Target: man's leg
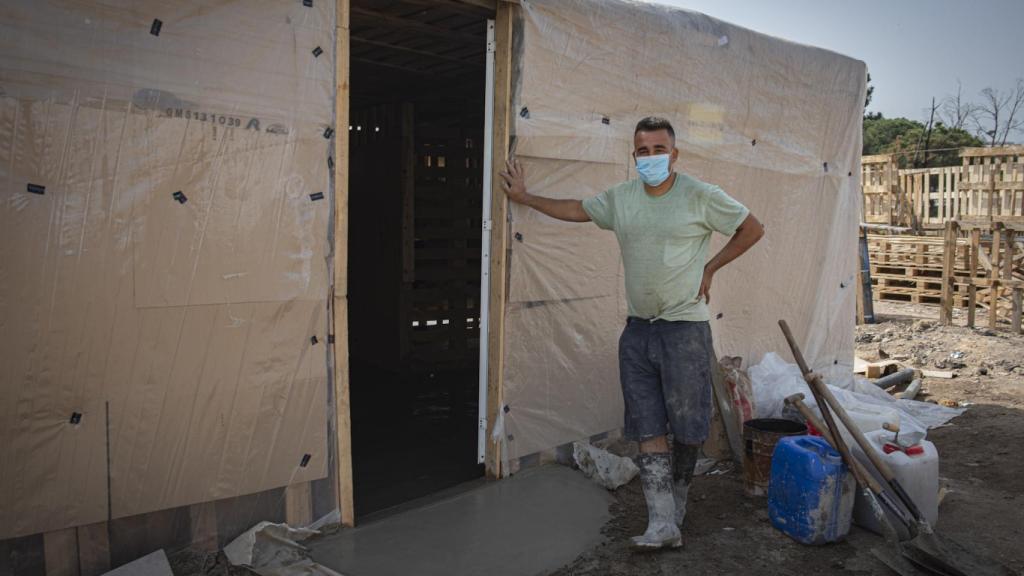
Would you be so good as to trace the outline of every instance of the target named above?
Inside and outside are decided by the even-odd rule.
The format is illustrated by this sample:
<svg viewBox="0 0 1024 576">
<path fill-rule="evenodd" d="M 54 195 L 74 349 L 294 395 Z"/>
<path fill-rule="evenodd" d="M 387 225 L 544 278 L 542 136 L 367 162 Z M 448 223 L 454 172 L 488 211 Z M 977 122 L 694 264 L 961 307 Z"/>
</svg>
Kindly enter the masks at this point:
<svg viewBox="0 0 1024 576">
<path fill-rule="evenodd" d="M 638 459 L 642 487 L 648 510 L 648 525 L 643 535 L 631 538 L 631 546 L 639 551 L 681 546 L 681 536 L 674 521 L 675 507 L 673 492 L 671 455 L 665 436 L 668 421 L 656 357 L 650 354 L 648 343 L 653 330 L 650 324 L 634 322 L 626 327 L 619 343 L 620 374 L 625 406 L 625 437 L 640 442 L 641 453 Z"/>
<path fill-rule="evenodd" d="M 673 472 L 675 507 L 675 514 L 674 518 L 675 524 L 681 528 L 686 514 L 688 493 L 700 448 L 700 444 L 685 444 L 678 442 L 673 442 Z"/>
<path fill-rule="evenodd" d="M 700 447 L 708 435 L 711 412 L 711 362 L 713 358 L 713 349 L 709 324 L 705 322 L 680 322 L 662 333 L 659 345 L 662 351 L 661 375 L 669 425 L 673 433 L 673 470 L 675 510 L 674 519 L 676 524 L 681 527 L 686 514 L 688 493 Z"/>
<path fill-rule="evenodd" d="M 669 453 L 668 443 L 665 435 L 642 440 L 639 444 L 639 449 L 641 453 Z"/>
</svg>

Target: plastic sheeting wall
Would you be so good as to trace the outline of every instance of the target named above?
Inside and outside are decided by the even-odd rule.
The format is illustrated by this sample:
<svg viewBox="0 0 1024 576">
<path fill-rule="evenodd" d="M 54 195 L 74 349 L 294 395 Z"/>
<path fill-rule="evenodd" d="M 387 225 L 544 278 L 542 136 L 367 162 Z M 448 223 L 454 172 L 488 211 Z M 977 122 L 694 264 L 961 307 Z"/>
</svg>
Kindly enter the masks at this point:
<svg viewBox="0 0 1024 576">
<path fill-rule="evenodd" d="M 328 286 L 328 229 L 331 208 L 326 130 L 333 120 L 334 3 L 266 0 L 165 2 L 153 0 L 39 1 L 5 2 L 0 14 L 0 539 L 100 521 L 119 517 L 234 496 L 325 476 L 327 453 L 326 297 Z"/>
<path fill-rule="evenodd" d="M 712 327 L 718 354 L 737 355 L 756 363 L 765 352 L 786 348 L 776 321 L 787 318 L 815 370 L 849 372 L 853 358 L 857 226 L 859 221 L 859 169 L 866 68 L 859 60 L 755 33 L 696 13 L 651 4 L 616 1 L 523 0 L 516 40 L 513 110 L 516 152 L 526 167 L 530 192 L 557 198 L 585 198 L 635 175 L 631 156 L 634 125 L 644 115 L 669 117 L 676 128 L 681 170 L 718 185 L 748 206 L 767 228 L 766 237 L 748 253 L 716 275 L 711 298 Z M 617 341 L 626 317 L 620 254 L 614 235 L 591 224 L 568 224 L 513 205 L 509 301 L 506 313 L 505 432 L 509 458 L 519 457 L 622 426 L 623 413 L 618 378 Z M 717 251 L 727 239 L 716 234 L 711 251 Z"/>
</svg>

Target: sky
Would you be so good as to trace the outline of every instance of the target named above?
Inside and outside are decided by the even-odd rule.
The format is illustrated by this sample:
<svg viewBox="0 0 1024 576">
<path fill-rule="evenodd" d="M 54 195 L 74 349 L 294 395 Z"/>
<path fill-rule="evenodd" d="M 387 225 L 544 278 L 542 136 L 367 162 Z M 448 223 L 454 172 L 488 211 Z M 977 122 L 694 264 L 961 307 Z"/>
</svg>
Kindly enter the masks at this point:
<svg viewBox="0 0 1024 576">
<path fill-rule="evenodd" d="M 763 33 L 831 50 L 866 62 L 875 89 L 869 111 L 880 112 L 886 117 L 903 117 L 926 122 L 932 96 L 938 101 L 956 91 L 958 79 L 968 101 L 980 101 L 979 92 L 987 86 L 1006 91 L 1013 89 L 1017 78 L 1024 78 L 1024 0 L 859 0 L 855 1 L 827 0 L 656 0 L 660 3 L 679 6 Z"/>
</svg>

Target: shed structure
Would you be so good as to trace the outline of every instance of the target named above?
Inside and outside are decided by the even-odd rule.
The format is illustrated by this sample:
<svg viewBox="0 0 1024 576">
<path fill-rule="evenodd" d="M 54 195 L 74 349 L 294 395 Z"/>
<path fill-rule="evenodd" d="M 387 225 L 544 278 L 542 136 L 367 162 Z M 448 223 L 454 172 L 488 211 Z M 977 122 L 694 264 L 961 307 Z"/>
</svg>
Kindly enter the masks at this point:
<svg viewBox="0 0 1024 576">
<path fill-rule="evenodd" d="M 815 371 L 847 373 L 852 369 L 865 65 L 848 57 L 752 32 L 694 12 L 624 0 L 464 0 L 40 1 L 14 0 L 0 14 L 0 573 L 93 575 L 159 548 L 217 548 L 259 520 L 305 523 L 337 510 L 342 523 L 475 477 L 508 475 L 567 444 L 622 427 L 615 347 L 625 312 L 621 263 L 613 235 L 589 225 L 563 223 L 507 203 L 491 186 L 511 152 L 526 165 L 531 193 L 581 199 L 633 176 L 632 129 L 642 115 L 665 116 L 676 125 L 681 170 L 719 185 L 750 207 L 768 228 L 764 241 L 717 276 L 711 308 L 717 352 L 757 361 L 766 351 L 783 349 L 775 321 L 787 318 Z"/>
</svg>

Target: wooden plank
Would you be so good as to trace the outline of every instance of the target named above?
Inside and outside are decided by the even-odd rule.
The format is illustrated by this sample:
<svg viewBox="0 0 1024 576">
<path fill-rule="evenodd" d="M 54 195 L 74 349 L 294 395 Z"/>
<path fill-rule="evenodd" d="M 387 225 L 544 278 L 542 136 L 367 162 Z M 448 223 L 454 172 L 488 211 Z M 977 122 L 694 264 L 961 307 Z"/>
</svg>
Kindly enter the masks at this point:
<svg viewBox="0 0 1024 576">
<path fill-rule="evenodd" d="M 201 551 L 210 552 L 216 552 L 218 548 L 218 539 L 215 501 L 192 504 L 189 508 L 190 517 L 191 547 Z"/>
<path fill-rule="evenodd" d="M 350 0 L 336 0 L 335 93 L 335 117 L 334 148 L 335 152 L 334 173 L 335 190 L 333 285 L 331 293 L 331 313 L 334 338 L 333 351 L 333 388 L 334 408 L 332 445 L 334 489 L 342 524 L 352 527 L 355 523 L 353 493 L 349 380 L 347 278 L 348 253 L 349 131 L 343 128 L 349 126 L 350 80 Z"/>
<path fill-rule="evenodd" d="M 108 525 L 107 521 L 77 527 L 79 572 L 81 576 L 99 576 L 111 569 L 111 560 Z"/>
<path fill-rule="evenodd" d="M 991 254 L 990 258 L 992 265 L 990 273 L 991 288 L 989 296 L 989 327 L 995 329 L 997 324 L 999 286 L 997 282 L 1000 270 L 1001 240 L 1001 231 L 999 227 L 994 227 L 992 234 Z"/>
<path fill-rule="evenodd" d="M 923 377 L 930 378 L 951 379 L 956 377 L 956 373 L 951 371 L 944 371 L 922 370 L 921 373 Z"/>
<path fill-rule="evenodd" d="M 414 282 L 415 258 L 414 242 L 415 238 L 415 171 L 416 163 L 415 136 L 414 132 L 415 124 L 414 107 L 412 103 L 406 102 L 401 104 L 401 145 L 400 172 L 402 203 L 402 249 L 403 267 L 402 282 Z"/>
<path fill-rule="evenodd" d="M 351 7 L 351 13 L 357 20 L 380 27 L 404 29 L 417 34 L 428 36 L 444 41 L 475 46 L 482 46 L 486 44 L 485 37 L 418 21 L 360 7 Z"/>
<path fill-rule="evenodd" d="M 948 221 L 945 227 L 945 238 L 942 281 L 942 289 L 940 315 L 940 322 L 945 325 L 952 325 L 953 292 L 954 270 L 954 258 L 955 258 L 957 226 L 955 221 Z"/>
<path fill-rule="evenodd" d="M 967 326 L 972 328 L 975 327 L 976 319 L 977 295 L 977 286 L 972 284 L 968 286 L 968 297 L 967 310 L 968 314 L 967 319 Z"/>
<path fill-rule="evenodd" d="M 80 576 L 78 558 L 79 554 L 77 534 L 77 528 L 67 528 L 44 533 L 43 538 L 46 576 Z"/>
<path fill-rule="evenodd" d="M 1024 146 L 1006 146 L 1002 147 L 972 147 L 962 148 L 959 152 L 960 157 L 980 157 L 1003 156 L 1014 156 L 1024 154 Z"/>
<path fill-rule="evenodd" d="M 494 427 L 502 413 L 503 395 L 504 326 L 507 284 L 507 250 L 509 229 L 507 225 L 507 199 L 500 187 L 500 174 L 509 156 L 512 54 L 513 5 L 501 1 L 497 8 L 495 23 L 493 142 L 491 165 L 493 188 L 491 208 L 492 225 L 490 255 L 490 285 L 488 331 L 488 363 L 487 440 L 485 454 L 485 469 L 488 477 L 497 478 L 502 476 L 500 443 L 493 440 Z"/>
<path fill-rule="evenodd" d="M 351 36 L 350 41 L 356 43 L 399 52 L 416 55 L 444 62 L 457 64 L 471 68 L 479 68 L 483 66 L 483 63 L 475 59 L 458 58 L 436 53 L 421 49 L 415 49 L 391 43 L 368 39 L 355 36 Z"/>
<path fill-rule="evenodd" d="M 1003 258 L 1004 267 L 1003 268 L 1003 278 L 1007 280 L 1013 279 L 1013 275 L 1014 261 L 1013 254 L 1015 243 L 1015 232 L 1012 230 L 1001 230 L 1003 237 L 1004 235 L 1005 242 Z"/>
<path fill-rule="evenodd" d="M 882 361 L 869 363 L 864 366 L 865 377 L 871 379 L 878 378 L 886 374 L 886 373 L 889 368 L 898 369 L 899 365 L 897 361 L 893 360 L 884 360 Z"/>
<path fill-rule="evenodd" d="M 1022 332 L 1022 300 L 1024 300 L 1024 288 L 1018 287 L 1013 289 L 1012 300 L 1012 307 L 1011 328 L 1013 332 L 1018 334 Z"/>
<path fill-rule="evenodd" d="M 285 507 L 286 521 L 290 526 L 297 527 L 301 527 L 309 525 L 312 521 L 312 510 L 311 483 L 307 481 L 289 485 L 285 489 Z"/>
</svg>

